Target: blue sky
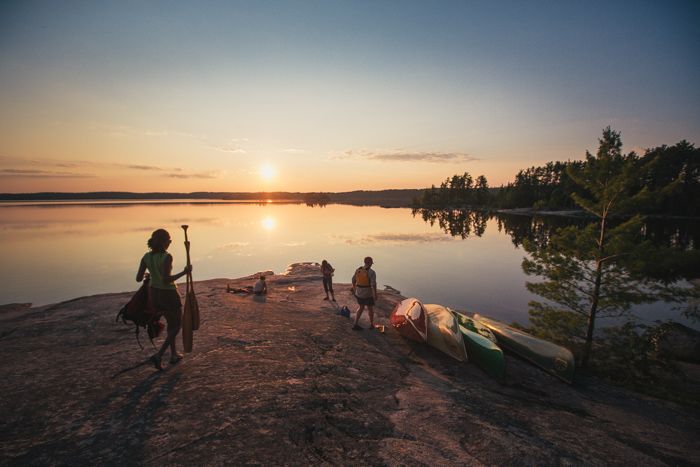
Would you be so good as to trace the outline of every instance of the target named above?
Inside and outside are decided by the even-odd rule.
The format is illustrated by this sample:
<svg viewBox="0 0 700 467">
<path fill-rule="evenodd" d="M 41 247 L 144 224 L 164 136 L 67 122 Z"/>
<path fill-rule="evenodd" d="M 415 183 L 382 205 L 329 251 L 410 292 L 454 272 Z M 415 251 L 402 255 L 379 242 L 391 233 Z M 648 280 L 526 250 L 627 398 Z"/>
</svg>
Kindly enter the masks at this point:
<svg viewBox="0 0 700 467">
<path fill-rule="evenodd" d="M 605 125 L 621 131 L 626 151 L 700 138 L 700 2 L 424 2 L 398 1 L 64 2 L 6 1 L 0 4 L 0 174 L 5 191 L 85 191 L 89 190 L 172 191 L 340 190 L 426 187 L 456 173 L 484 174 L 493 186 L 510 181 L 519 169 L 553 160 L 577 159 L 594 148 Z"/>
</svg>

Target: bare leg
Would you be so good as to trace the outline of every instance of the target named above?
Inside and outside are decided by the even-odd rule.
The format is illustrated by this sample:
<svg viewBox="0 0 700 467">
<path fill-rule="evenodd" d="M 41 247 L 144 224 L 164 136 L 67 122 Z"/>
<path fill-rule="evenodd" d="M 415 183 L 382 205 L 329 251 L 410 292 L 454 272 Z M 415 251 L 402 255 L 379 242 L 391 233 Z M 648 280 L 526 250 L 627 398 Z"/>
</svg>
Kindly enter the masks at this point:
<svg viewBox="0 0 700 467">
<path fill-rule="evenodd" d="M 176 355 L 176 337 L 180 331 L 179 327 L 173 327 L 169 326 L 167 336 L 160 349 L 157 354 L 162 357 L 169 346 L 171 352 L 171 356 Z"/>
<path fill-rule="evenodd" d="M 357 311 L 356 310 L 356 315 L 354 323 L 354 326 L 359 326 L 359 320 L 364 310 L 365 306 L 366 305 L 360 305 Z"/>
<path fill-rule="evenodd" d="M 160 359 L 168 348 L 170 348 L 171 356 L 171 360 L 177 356 L 176 345 L 176 337 L 179 333 L 181 328 L 182 313 L 179 311 L 170 316 L 166 315 L 167 327 L 167 336 L 160 349 L 157 354 Z"/>
<path fill-rule="evenodd" d="M 372 305 L 368 305 L 368 311 L 370 322 L 370 328 L 374 328 L 374 312 L 373 307 Z"/>
</svg>

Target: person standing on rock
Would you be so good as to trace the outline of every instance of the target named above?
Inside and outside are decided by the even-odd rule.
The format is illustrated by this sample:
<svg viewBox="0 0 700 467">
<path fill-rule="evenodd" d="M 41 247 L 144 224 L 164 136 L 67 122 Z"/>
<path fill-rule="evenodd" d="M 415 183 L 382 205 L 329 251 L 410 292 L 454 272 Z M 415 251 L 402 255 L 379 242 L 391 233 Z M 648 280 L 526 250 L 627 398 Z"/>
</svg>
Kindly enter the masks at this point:
<svg viewBox="0 0 700 467">
<path fill-rule="evenodd" d="M 364 265 L 356 270 L 352 278 L 353 292 L 357 300 L 359 307 L 356 313 L 354 324 L 352 330 L 362 330 L 358 323 L 361 316 L 364 310 L 365 306 L 367 307 L 370 321 L 370 329 L 374 329 L 374 312 L 373 307 L 378 298 L 377 293 L 376 272 L 371 268 L 374 260 L 370 257 L 364 257 Z"/>
<path fill-rule="evenodd" d="M 170 363 L 175 364 L 183 358 L 182 354 L 177 352 L 175 339 L 181 328 L 182 318 L 182 305 L 175 281 L 191 271 L 192 266 L 187 266 L 179 273 L 172 276 L 173 257 L 166 251 L 171 242 L 170 234 L 164 229 L 158 229 L 153 232 L 147 243 L 150 250 L 142 257 L 136 277 L 137 282 L 143 281 L 146 271 L 150 273 L 150 294 L 152 306 L 162 312 L 167 322 L 167 336 L 158 352 L 149 359 L 158 370 L 162 369 L 162 357 L 168 347 L 170 348 Z"/>
<path fill-rule="evenodd" d="M 332 266 L 328 261 L 324 259 L 321 264 L 321 270 L 323 277 L 323 287 L 326 295 L 324 300 L 329 300 L 329 291 L 334 302 L 336 301 L 334 295 L 332 280 L 333 274 L 335 270 Z"/>
</svg>

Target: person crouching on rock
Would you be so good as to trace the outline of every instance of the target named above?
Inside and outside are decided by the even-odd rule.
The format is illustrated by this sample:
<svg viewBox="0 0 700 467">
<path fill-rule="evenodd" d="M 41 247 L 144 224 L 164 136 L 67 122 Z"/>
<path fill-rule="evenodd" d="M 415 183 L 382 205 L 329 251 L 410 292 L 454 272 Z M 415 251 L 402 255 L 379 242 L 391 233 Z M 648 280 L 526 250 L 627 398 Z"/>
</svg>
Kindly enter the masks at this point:
<svg viewBox="0 0 700 467">
<path fill-rule="evenodd" d="M 254 284 L 253 289 L 253 293 L 256 295 L 266 295 L 267 293 L 267 287 L 266 280 L 264 275 L 260 275 L 262 276 L 259 276 L 259 280 Z"/>
<path fill-rule="evenodd" d="M 331 301 L 336 301 L 334 294 L 332 280 L 333 274 L 335 270 L 328 261 L 324 259 L 321 264 L 321 270 L 323 277 L 323 287 L 326 295 L 324 300 L 329 300 L 329 291 L 333 300 Z"/>
<path fill-rule="evenodd" d="M 373 307 L 377 298 L 377 292 L 376 275 L 375 271 L 371 269 L 373 262 L 371 257 L 364 258 L 364 265 L 356 270 L 352 278 L 353 292 L 357 300 L 359 307 L 356 313 L 354 324 L 352 330 L 362 330 L 358 323 L 365 307 L 367 305 L 370 322 L 370 329 L 374 329 L 374 312 Z"/>
<path fill-rule="evenodd" d="M 167 322 L 167 336 L 158 352 L 149 359 L 157 369 L 162 369 L 162 357 L 168 347 L 170 348 L 170 363 L 175 364 L 183 358 L 183 354 L 176 352 L 176 337 L 181 328 L 182 316 L 182 305 L 175 281 L 191 271 L 192 266 L 187 266 L 179 273 L 172 276 L 173 257 L 166 251 L 171 242 L 170 234 L 164 229 L 158 229 L 153 232 L 147 243 L 150 250 L 142 257 L 136 277 L 137 282 L 143 281 L 147 269 L 150 275 L 150 294 L 152 306 L 162 312 Z"/>
</svg>

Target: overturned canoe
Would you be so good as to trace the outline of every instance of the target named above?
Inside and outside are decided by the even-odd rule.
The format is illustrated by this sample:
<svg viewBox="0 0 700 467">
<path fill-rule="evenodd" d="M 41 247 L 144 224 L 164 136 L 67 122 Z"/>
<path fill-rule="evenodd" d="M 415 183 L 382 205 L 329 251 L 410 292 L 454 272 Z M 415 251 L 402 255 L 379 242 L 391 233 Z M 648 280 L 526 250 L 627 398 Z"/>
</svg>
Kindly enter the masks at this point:
<svg viewBox="0 0 700 467">
<path fill-rule="evenodd" d="M 426 310 L 428 327 L 427 340 L 428 344 L 435 348 L 460 361 L 467 361 L 467 354 L 462 335 L 457 320 L 448 308 L 435 304 L 426 304 L 422 306 Z"/>
<path fill-rule="evenodd" d="M 573 355 L 568 349 L 547 341 L 538 338 L 500 322 L 475 314 L 474 321 L 481 323 L 493 332 L 500 346 L 516 354 L 569 384 L 573 381 L 575 370 L 575 364 Z"/>
<path fill-rule="evenodd" d="M 473 362 L 489 375 L 498 380 L 503 380 L 505 373 L 505 360 L 502 349 L 497 345 L 497 341 L 495 336 L 488 327 L 464 314 L 453 310 L 450 310 L 458 321 L 460 329 L 462 333 L 467 353 L 471 362 Z"/>
<path fill-rule="evenodd" d="M 427 342 L 428 325 L 427 322 L 427 315 L 422 303 L 417 298 L 407 298 L 396 305 L 390 317 L 391 324 L 403 337 L 423 343 Z"/>
</svg>

